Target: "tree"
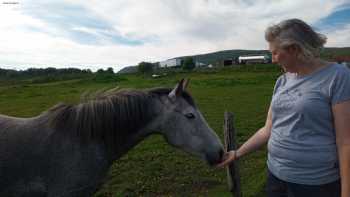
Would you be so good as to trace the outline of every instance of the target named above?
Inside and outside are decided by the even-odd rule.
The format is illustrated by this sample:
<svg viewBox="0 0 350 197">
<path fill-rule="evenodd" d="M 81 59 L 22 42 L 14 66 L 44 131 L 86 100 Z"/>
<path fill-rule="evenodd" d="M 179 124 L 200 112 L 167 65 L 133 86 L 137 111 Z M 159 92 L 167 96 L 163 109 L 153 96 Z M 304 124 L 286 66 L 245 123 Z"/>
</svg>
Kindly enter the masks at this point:
<svg viewBox="0 0 350 197">
<path fill-rule="evenodd" d="M 113 68 L 112 67 L 108 67 L 106 71 L 107 73 L 114 74 Z"/>
<path fill-rule="evenodd" d="M 186 57 L 183 62 L 182 68 L 185 70 L 191 70 L 195 68 L 195 64 L 193 58 L 191 57 Z"/>
<path fill-rule="evenodd" d="M 145 73 L 143 74 L 148 73 L 149 73 L 153 71 L 153 64 L 148 62 L 140 62 L 138 65 L 138 71 L 141 73 Z"/>
<path fill-rule="evenodd" d="M 99 74 L 103 74 L 104 72 L 104 70 L 100 68 L 101 69 L 98 69 L 96 73 Z"/>
</svg>

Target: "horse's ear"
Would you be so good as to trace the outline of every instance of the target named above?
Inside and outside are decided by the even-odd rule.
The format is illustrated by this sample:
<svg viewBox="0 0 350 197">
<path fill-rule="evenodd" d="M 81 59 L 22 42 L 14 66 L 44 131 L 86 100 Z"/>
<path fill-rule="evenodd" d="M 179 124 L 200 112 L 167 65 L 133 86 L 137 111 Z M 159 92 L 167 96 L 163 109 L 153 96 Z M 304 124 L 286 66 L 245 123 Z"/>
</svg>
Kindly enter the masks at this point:
<svg viewBox="0 0 350 197">
<path fill-rule="evenodd" d="M 178 83 L 176 85 L 174 88 L 168 95 L 169 98 L 174 101 L 175 99 L 176 101 L 176 97 L 180 96 L 184 90 L 184 83 L 185 79 L 180 79 L 182 80 Z"/>
<path fill-rule="evenodd" d="M 183 90 L 184 92 L 187 88 L 190 80 L 188 79 L 184 79 L 183 86 Z"/>
</svg>

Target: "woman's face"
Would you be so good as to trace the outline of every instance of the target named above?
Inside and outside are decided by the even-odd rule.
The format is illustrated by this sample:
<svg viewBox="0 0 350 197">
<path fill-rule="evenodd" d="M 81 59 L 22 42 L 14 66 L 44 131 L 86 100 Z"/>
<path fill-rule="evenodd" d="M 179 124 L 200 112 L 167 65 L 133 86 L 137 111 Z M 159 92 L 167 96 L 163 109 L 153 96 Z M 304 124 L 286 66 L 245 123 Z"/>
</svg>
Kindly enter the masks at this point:
<svg viewBox="0 0 350 197">
<path fill-rule="evenodd" d="M 281 66 L 287 72 L 296 72 L 296 60 L 297 62 L 296 55 L 296 51 L 289 48 L 290 49 L 285 49 L 279 46 L 279 43 L 276 41 L 272 41 L 274 42 L 269 42 L 269 49 L 272 55 L 272 63 L 275 63 Z"/>
</svg>

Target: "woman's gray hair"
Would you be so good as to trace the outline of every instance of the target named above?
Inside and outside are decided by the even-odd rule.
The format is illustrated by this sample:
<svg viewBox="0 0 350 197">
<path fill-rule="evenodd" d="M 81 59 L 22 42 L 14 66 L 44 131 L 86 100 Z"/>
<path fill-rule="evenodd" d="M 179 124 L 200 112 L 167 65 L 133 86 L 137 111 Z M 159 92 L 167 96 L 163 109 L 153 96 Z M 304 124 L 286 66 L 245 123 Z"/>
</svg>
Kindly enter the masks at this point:
<svg viewBox="0 0 350 197">
<path fill-rule="evenodd" d="M 277 41 L 282 48 L 286 48 L 292 45 L 296 45 L 301 51 L 301 55 L 305 58 L 319 57 L 325 43 L 327 39 L 325 35 L 315 32 L 308 24 L 303 21 L 299 19 L 288 19 L 281 22 L 275 25 L 268 27 L 265 32 L 265 39 L 269 42 Z"/>
</svg>

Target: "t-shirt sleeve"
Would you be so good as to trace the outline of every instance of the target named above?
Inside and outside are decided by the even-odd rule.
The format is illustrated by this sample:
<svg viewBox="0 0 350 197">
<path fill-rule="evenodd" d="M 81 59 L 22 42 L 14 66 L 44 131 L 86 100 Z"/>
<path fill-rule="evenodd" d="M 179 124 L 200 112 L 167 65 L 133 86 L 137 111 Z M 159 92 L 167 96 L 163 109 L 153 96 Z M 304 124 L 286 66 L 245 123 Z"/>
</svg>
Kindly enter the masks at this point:
<svg viewBox="0 0 350 197">
<path fill-rule="evenodd" d="M 275 83 L 273 91 L 273 96 L 275 94 L 282 84 L 285 76 L 284 75 L 280 75 L 282 76 L 279 76 Z"/>
<path fill-rule="evenodd" d="M 343 102 L 344 101 L 350 100 L 350 69 L 344 66 L 344 67 L 338 70 L 335 77 L 332 89 L 332 94 L 331 101 L 332 105 Z"/>
</svg>

